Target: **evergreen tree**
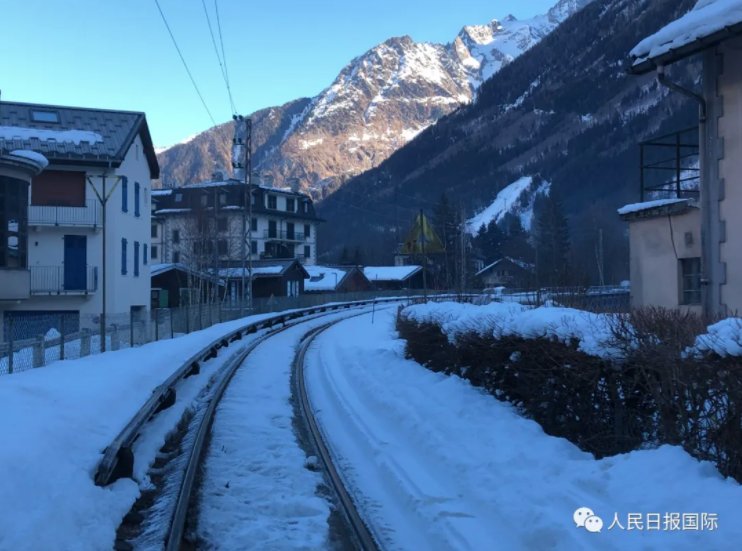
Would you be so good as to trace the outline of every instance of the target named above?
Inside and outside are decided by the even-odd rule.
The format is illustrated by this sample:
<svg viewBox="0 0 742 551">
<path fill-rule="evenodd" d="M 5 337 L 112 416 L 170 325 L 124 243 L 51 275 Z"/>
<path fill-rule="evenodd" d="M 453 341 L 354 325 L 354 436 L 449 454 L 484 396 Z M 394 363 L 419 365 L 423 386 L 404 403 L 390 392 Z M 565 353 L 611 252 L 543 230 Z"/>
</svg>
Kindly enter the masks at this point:
<svg viewBox="0 0 742 551">
<path fill-rule="evenodd" d="M 561 201 L 553 192 L 539 199 L 534 207 L 535 229 L 536 270 L 539 285 L 544 286 L 566 285 L 568 277 L 569 231 L 567 221 Z"/>
<path fill-rule="evenodd" d="M 341 265 L 348 265 L 350 262 L 350 257 L 348 252 L 347 247 L 344 246 L 341 253 L 339 263 Z"/>
<path fill-rule="evenodd" d="M 434 209 L 432 223 L 437 234 L 440 238 L 444 246 L 444 252 L 442 253 L 437 271 L 440 275 L 440 286 L 447 288 L 452 288 L 452 284 L 454 280 L 455 268 L 455 254 L 460 230 L 459 217 L 456 211 L 451 205 L 444 191 Z"/>
<path fill-rule="evenodd" d="M 511 213 L 506 213 L 502 221 L 503 233 L 502 244 L 500 248 L 501 256 L 511 257 L 517 259 L 527 262 L 532 262 L 534 258 L 534 251 L 530 241 L 529 236 L 522 225 L 520 217 Z"/>
</svg>

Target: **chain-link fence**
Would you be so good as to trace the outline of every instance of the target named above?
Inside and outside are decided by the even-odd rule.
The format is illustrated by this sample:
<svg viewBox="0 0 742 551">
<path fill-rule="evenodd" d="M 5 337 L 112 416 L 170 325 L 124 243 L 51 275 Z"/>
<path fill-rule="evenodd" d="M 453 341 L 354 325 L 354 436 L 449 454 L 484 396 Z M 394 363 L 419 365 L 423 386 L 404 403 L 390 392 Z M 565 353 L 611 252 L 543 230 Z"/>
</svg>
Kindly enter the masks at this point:
<svg viewBox="0 0 742 551">
<path fill-rule="evenodd" d="M 41 367 L 56 360 L 74 359 L 109 350 L 116 350 L 174 337 L 209 327 L 215 324 L 257 314 L 304 308 L 335 302 L 346 302 L 388 297 L 400 297 L 411 300 L 422 295 L 423 291 L 391 290 L 383 291 L 331 294 L 305 294 L 293 297 L 277 297 L 254 299 L 251 309 L 247 304 L 231 302 L 212 304 L 199 304 L 177 308 L 161 308 L 106 315 L 105 332 L 101 332 L 100 316 L 73 312 L 22 312 L 6 311 L 3 321 L 3 340 L 0 344 L 0 375 Z M 429 296 L 448 293 L 428 292 Z"/>
</svg>

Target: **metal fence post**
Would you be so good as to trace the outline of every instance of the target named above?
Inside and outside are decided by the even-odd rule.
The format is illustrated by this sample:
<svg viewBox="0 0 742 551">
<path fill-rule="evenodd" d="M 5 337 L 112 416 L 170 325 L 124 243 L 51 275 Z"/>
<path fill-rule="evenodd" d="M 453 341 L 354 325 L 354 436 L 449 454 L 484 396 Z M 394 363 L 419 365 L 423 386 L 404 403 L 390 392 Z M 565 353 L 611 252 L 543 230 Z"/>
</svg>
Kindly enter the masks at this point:
<svg viewBox="0 0 742 551">
<path fill-rule="evenodd" d="M 36 368 L 44 366 L 45 362 L 45 335 L 41 334 L 38 338 L 36 343 L 33 347 L 33 367 Z"/>
<path fill-rule="evenodd" d="M 129 333 L 130 339 L 129 343 L 130 347 L 134 348 L 134 310 L 130 308 L 130 314 Z"/>
<path fill-rule="evenodd" d="M 60 314 L 60 360 L 65 360 L 65 331 L 64 318 L 64 314 Z"/>
<path fill-rule="evenodd" d="M 154 311 L 155 334 L 155 341 L 159 341 L 159 313 L 160 309 L 156 308 Z"/>
<path fill-rule="evenodd" d="M 14 356 L 15 353 L 14 348 L 14 337 L 13 320 L 13 316 L 8 316 L 8 335 L 9 339 L 8 344 L 9 348 L 8 359 L 8 373 L 11 374 L 13 373 Z"/>
<path fill-rule="evenodd" d="M 111 324 L 111 350 L 118 350 L 120 346 L 118 328 L 116 324 Z"/>
<path fill-rule="evenodd" d="M 90 355 L 91 349 L 91 339 L 90 330 L 86 328 L 81 329 L 80 342 L 80 357 Z"/>
</svg>

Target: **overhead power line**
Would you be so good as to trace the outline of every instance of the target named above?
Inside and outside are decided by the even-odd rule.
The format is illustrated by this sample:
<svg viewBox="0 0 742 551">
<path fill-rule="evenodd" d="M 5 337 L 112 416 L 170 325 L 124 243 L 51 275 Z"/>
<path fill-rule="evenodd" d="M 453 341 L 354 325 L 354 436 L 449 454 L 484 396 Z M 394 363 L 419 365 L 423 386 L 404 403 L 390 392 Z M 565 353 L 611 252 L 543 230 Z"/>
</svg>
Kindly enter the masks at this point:
<svg viewBox="0 0 742 551">
<path fill-rule="evenodd" d="M 220 71 L 228 94 L 231 110 L 233 115 L 237 114 L 236 107 L 233 98 L 229 81 L 224 50 L 221 28 L 218 11 L 218 4 L 215 0 L 215 8 L 217 16 L 217 22 L 219 37 L 221 45 L 221 54 L 216 42 L 216 38 L 214 34 L 213 28 L 206 4 L 205 0 L 201 0 L 209 32 L 214 50 L 220 67 Z"/>
<path fill-rule="evenodd" d="M 175 38 L 165 15 L 160 5 L 158 0 L 154 0 L 162 19 L 185 69 L 196 92 L 214 127 L 218 126 L 206 103 L 203 96 L 200 91 L 177 42 Z"/>
</svg>

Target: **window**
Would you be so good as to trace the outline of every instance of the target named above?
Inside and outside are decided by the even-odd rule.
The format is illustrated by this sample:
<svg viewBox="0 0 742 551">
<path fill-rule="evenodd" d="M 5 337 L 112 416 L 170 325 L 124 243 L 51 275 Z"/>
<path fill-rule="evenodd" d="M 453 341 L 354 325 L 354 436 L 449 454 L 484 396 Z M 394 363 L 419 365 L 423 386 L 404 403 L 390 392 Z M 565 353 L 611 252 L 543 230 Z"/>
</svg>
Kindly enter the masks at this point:
<svg viewBox="0 0 742 551">
<path fill-rule="evenodd" d="M 276 210 L 277 208 L 277 200 L 276 196 L 272 195 L 268 195 L 268 207 L 266 208 Z"/>
<path fill-rule="evenodd" d="M 268 235 L 269 238 L 276 238 L 277 236 L 277 225 L 275 220 L 269 220 Z"/>
<path fill-rule="evenodd" d="M 176 252 L 173 252 L 172 259 L 173 263 L 179 263 L 180 259 L 180 254 L 178 251 L 174 251 Z"/>
<path fill-rule="evenodd" d="M 133 253 L 134 257 L 134 276 L 137 277 L 139 276 L 139 260 L 140 244 L 137 240 L 134 243 L 134 249 Z"/>
<path fill-rule="evenodd" d="M 143 261 L 143 265 L 147 265 L 148 261 L 148 246 L 145 242 L 145 244 L 143 244 L 143 256 L 142 254 Z"/>
<path fill-rule="evenodd" d="M 294 212 L 295 210 L 295 201 L 296 200 L 287 198 L 286 201 L 286 211 L 290 212 Z"/>
<path fill-rule="evenodd" d="M 219 204 L 223 206 L 227 204 L 227 194 L 225 193 L 220 193 L 219 196 Z"/>
<path fill-rule="evenodd" d="M 122 238 L 121 243 L 121 274 L 126 276 L 127 272 L 127 240 L 124 238 Z"/>
<path fill-rule="evenodd" d="M 252 218 L 251 221 L 251 231 L 253 232 L 257 232 L 258 230 L 258 222 L 257 218 Z"/>
<path fill-rule="evenodd" d="M 181 193 L 176 193 L 174 198 L 176 203 L 178 203 L 182 202 L 183 198 L 183 194 Z"/>
<path fill-rule="evenodd" d="M 292 223 L 287 223 L 286 226 L 286 238 L 291 240 L 295 239 L 295 225 Z"/>
<path fill-rule="evenodd" d="M 153 238 L 157 238 L 158 234 L 158 227 L 156 224 L 152 224 L 151 229 L 151 237 Z"/>
<path fill-rule="evenodd" d="M 43 110 L 32 110 L 31 115 L 32 121 L 36 122 L 49 123 L 60 123 L 59 113 L 57 111 Z"/>
<path fill-rule="evenodd" d="M 311 247 L 307 245 L 308 246 L 304 246 L 304 255 L 305 259 L 310 259 L 311 257 Z"/>
<path fill-rule="evenodd" d="M 305 224 L 304 227 L 304 233 L 305 239 L 309 239 L 311 235 L 311 227 L 309 224 Z"/>
<path fill-rule="evenodd" d="M 140 184 L 137 182 L 135 182 L 134 189 L 134 211 L 135 217 L 140 217 Z"/>
<path fill-rule="evenodd" d="M 122 177 L 121 185 L 122 193 L 122 212 L 128 212 L 128 181 L 126 177 Z"/>
<path fill-rule="evenodd" d="M 172 242 L 176 244 L 180 242 L 180 239 L 179 230 L 173 230 L 172 235 Z"/>
<path fill-rule="evenodd" d="M 208 196 L 205 194 L 204 194 L 200 196 L 200 205 L 204 207 L 208 205 Z"/>
<path fill-rule="evenodd" d="M 151 258 L 154 260 L 158 258 L 158 246 L 154 245 L 152 245 L 151 248 Z"/>
<path fill-rule="evenodd" d="M 701 259 L 697 257 L 693 258 L 685 258 L 679 260 L 680 268 L 680 304 L 686 305 L 697 304 L 701 304 Z"/>
<path fill-rule="evenodd" d="M 217 227 L 218 231 L 222 232 L 226 232 L 228 228 L 228 219 L 226 218 L 220 218 L 218 219 L 217 220 Z"/>
<path fill-rule="evenodd" d="M 227 241 L 225 240 L 218 240 L 217 244 L 218 254 L 221 255 L 226 255 L 228 254 L 228 250 Z"/>
<path fill-rule="evenodd" d="M 305 201 L 303 203 L 303 212 L 306 213 L 308 212 L 308 203 L 309 202 Z"/>
<path fill-rule="evenodd" d="M 254 255 L 258 253 L 258 242 L 254 240 L 252 240 L 251 243 L 251 254 L 253 254 Z"/>
<path fill-rule="evenodd" d="M 28 183 L 22 180 L 6 177 L 0 177 L 0 268 L 27 268 L 27 248 L 28 244 L 27 233 L 28 191 Z"/>
</svg>

